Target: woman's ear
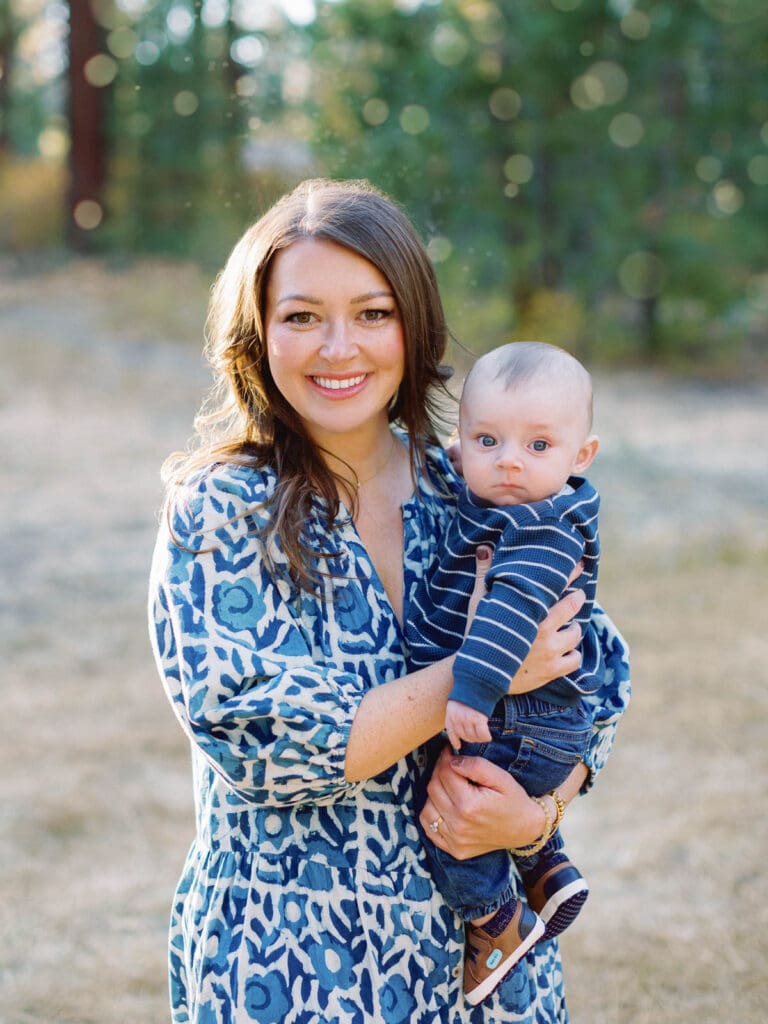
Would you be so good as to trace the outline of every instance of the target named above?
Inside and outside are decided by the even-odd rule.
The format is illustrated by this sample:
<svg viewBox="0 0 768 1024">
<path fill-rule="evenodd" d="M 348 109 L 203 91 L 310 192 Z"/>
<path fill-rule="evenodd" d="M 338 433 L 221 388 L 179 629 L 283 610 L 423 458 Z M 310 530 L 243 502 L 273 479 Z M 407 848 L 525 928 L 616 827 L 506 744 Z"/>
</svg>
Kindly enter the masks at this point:
<svg viewBox="0 0 768 1024">
<path fill-rule="evenodd" d="M 574 471 L 581 472 L 585 471 L 593 461 L 597 453 L 599 446 L 599 438 L 595 435 L 590 435 L 583 444 L 578 451 L 574 465 Z"/>
</svg>

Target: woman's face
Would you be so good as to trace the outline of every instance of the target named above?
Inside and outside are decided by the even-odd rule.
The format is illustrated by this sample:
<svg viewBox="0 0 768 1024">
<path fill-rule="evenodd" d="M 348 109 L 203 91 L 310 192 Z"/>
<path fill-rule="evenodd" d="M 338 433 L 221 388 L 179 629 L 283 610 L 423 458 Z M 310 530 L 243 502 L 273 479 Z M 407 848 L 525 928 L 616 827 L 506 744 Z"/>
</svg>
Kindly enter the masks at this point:
<svg viewBox="0 0 768 1024">
<path fill-rule="evenodd" d="M 344 436 L 355 436 L 388 423 L 387 409 L 401 382 L 404 371 L 404 340 L 398 307 L 388 281 L 370 261 L 336 243 L 319 239 L 299 239 L 273 258 L 266 294 L 265 326 L 268 362 L 276 386 L 300 417 L 310 437 L 318 444 L 332 448 Z"/>
</svg>

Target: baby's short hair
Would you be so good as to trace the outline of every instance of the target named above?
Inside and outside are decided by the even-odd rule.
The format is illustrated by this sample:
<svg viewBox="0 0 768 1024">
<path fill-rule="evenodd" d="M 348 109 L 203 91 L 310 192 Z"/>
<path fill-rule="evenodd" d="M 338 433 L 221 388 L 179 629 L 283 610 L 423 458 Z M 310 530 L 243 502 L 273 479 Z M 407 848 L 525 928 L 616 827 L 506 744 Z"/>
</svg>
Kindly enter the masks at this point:
<svg viewBox="0 0 768 1024">
<path fill-rule="evenodd" d="M 493 380 L 501 378 L 506 388 L 516 387 L 541 376 L 560 379 L 582 392 L 587 410 L 587 429 L 591 430 L 593 414 L 593 392 L 591 375 L 578 359 L 563 349 L 547 343 L 534 341 L 520 341 L 506 344 L 494 349 L 478 358 L 470 370 L 465 380 L 462 398 L 468 393 L 468 386 L 474 385 L 482 372 L 487 372 Z"/>
</svg>

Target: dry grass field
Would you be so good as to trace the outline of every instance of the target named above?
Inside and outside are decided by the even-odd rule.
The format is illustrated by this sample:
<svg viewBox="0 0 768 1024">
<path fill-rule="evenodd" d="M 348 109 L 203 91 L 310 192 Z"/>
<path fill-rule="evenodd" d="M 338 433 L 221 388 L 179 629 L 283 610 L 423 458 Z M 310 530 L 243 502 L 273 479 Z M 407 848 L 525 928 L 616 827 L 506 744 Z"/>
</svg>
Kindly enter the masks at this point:
<svg viewBox="0 0 768 1024">
<path fill-rule="evenodd" d="M 29 275 L 0 267 L 0 429 L 3 438 L 0 627 L 3 726 L 0 748 L 0 1014 L 1 1024 L 164 1024 L 167 1020 L 165 937 L 169 900 L 193 829 L 187 752 L 154 673 L 145 626 L 145 587 L 160 489 L 158 467 L 165 454 L 185 443 L 206 378 L 197 353 L 206 289 L 197 271 L 156 265 L 113 270 L 88 262 Z M 634 698 L 609 765 L 591 797 L 570 809 L 564 832 L 590 883 L 593 896 L 563 942 L 572 1024 L 764 1024 L 768 1016 L 768 877 L 764 868 L 768 843 L 763 788 L 768 777 L 768 685 L 765 594 L 768 565 L 768 387 L 763 380 L 740 387 L 703 386 L 639 373 L 598 380 L 598 426 L 605 445 L 592 474 L 604 494 L 602 600 L 626 634 L 633 651 Z"/>
</svg>

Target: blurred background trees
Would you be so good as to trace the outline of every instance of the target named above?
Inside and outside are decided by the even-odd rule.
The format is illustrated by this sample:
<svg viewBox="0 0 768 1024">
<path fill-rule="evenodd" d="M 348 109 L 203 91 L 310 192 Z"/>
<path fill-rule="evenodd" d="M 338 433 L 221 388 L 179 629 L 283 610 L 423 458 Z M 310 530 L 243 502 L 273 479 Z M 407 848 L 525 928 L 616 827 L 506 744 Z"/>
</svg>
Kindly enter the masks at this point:
<svg viewBox="0 0 768 1024">
<path fill-rule="evenodd" d="M 768 4 L 761 0 L 194 0 L 0 0 L 0 248 L 18 257 L 66 245 L 80 252 L 158 254 L 193 259 L 214 272 L 245 225 L 286 188 L 309 174 L 369 178 L 406 206 L 427 242 L 442 283 L 452 328 L 461 342 L 476 352 L 513 337 L 537 336 L 563 345 L 593 361 L 662 362 L 715 374 L 752 372 L 764 364 L 768 313 Z"/>
</svg>

